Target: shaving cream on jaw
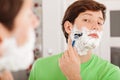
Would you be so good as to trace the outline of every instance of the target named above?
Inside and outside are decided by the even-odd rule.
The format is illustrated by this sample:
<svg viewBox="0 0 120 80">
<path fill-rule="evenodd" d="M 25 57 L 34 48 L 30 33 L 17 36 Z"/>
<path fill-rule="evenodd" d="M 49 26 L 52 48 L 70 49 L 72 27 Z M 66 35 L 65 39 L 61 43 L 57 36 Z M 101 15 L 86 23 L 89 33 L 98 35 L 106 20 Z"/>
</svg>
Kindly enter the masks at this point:
<svg viewBox="0 0 120 80">
<path fill-rule="evenodd" d="M 76 26 L 74 26 L 71 32 L 71 35 L 70 35 L 72 42 L 72 47 L 73 45 L 76 49 L 78 53 L 78 54 L 82 55 L 86 55 L 88 52 L 90 50 L 95 48 L 99 45 L 102 34 L 102 30 L 101 32 L 94 30 L 89 30 L 85 27 L 81 27 L 83 28 L 80 30 L 78 30 Z"/>
</svg>

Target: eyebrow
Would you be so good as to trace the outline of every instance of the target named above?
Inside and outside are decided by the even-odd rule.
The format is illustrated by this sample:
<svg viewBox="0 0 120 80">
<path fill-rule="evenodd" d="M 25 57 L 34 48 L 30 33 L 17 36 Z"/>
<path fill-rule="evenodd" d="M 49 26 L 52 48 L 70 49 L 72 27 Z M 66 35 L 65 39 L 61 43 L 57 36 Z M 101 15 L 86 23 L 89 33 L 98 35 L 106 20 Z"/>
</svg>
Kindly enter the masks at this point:
<svg viewBox="0 0 120 80">
<path fill-rule="evenodd" d="M 93 16 L 93 15 L 89 13 L 85 13 L 82 15 L 86 15 Z M 105 20 L 101 17 L 97 17 L 100 19 L 104 21 Z"/>
</svg>

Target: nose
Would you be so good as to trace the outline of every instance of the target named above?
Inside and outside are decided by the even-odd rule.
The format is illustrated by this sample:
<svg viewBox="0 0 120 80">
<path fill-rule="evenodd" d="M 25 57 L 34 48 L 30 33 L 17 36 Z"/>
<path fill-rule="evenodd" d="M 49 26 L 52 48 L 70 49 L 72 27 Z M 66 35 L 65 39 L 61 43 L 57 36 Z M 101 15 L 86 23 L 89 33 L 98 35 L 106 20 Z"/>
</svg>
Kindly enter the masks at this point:
<svg viewBox="0 0 120 80">
<path fill-rule="evenodd" d="M 91 26 L 91 30 L 101 31 L 100 30 L 100 26 L 95 22 L 93 22 Z"/>
<path fill-rule="evenodd" d="M 34 29 L 38 27 L 40 22 L 38 17 L 33 13 L 33 17 L 32 21 L 33 27 Z"/>
</svg>

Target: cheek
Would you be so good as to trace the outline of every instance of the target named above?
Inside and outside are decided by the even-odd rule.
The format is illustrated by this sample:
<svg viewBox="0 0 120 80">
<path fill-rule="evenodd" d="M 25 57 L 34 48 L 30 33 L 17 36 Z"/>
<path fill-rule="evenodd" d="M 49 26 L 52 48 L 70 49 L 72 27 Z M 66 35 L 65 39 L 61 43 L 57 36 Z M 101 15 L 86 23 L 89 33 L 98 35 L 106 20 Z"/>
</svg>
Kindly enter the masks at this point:
<svg viewBox="0 0 120 80">
<path fill-rule="evenodd" d="M 100 29 L 100 31 L 103 31 L 103 26 L 101 26 Z"/>
<path fill-rule="evenodd" d="M 77 24 L 77 29 L 82 30 L 84 28 L 90 29 L 89 28 L 89 26 L 88 25 L 80 24 L 78 26 Z"/>
<path fill-rule="evenodd" d="M 27 16 L 23 15 L 20 15 L 22 16 L 18 16 L 15 21 L 14 26 L 15 27 L 13 33 L 13 34 L 17 41 L 18 45 L 23 45 L 25 42 L 26 44 L 26 42 L 28 38 L 28 32 L 31 26 L 31 23 L 30 16 L 26 15 Z"/>
<path fill-rule="evenodd" d="M 28 36 L 27 32 L 28 34 L 28 32 L 24 30 L 24 31 L 21 32 L 23 33 L 19 33 L 17 39 L 19 45 L 23 45 L 27 42 Z"/>
<path fill-rule="evenodd" d="M 18 45 L 20 45 L 20 46 L 26 43 L 28 36 L 28 28 L 23 26 L 23 24 L 20 25 L 15 28 L 17 29 L 15 29 L 13 34 L 17 41 Z"/>
<path fill-rule="evenodd" d="M 90 27 L 90 25 L 80 20 L 78 21 L 76 21 L 75 24 L 80 31 L 83 27 L 85 27 L 89 29 Z"/>
<path fill-rule="evenodd" d="M 91 29 L 90 25 L 86 25 L 85 27 L 89 30 L 91 30 Z"/>
<path fill-rule="evenodd" d="M 24 26 L 23 24 L 24 27 L 30 27 L 28 28 L 32 27 L 30 28 L 36 28 L 39 24 L 38 19 L 37 21 L 37 17 L 36 19 L 33 15 L 29 15 L 31 16 L 26 16 L 25 20 L 24 18 L 24 24 L 23 22 Z"/>
<path fill-rule="evenodd" d="M 23 25 L 25 27 L 29 26 L 31 22 L 30 20 L 30 16 L 28 16 L 26 15 L 21 21 L 21 25 Z"/>
</svg>

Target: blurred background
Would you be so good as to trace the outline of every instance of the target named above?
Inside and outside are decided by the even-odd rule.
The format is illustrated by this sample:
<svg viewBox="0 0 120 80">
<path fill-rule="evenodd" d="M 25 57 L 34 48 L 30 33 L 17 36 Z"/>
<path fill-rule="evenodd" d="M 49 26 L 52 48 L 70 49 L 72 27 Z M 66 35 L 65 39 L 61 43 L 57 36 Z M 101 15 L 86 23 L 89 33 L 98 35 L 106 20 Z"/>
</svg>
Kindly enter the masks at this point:
<svg viewBox="0 0 120 80">
<path fill-rule="evenodd" d="M 36 30 L 36 42 L 34 52 L 35 60 L 38 58 L 45 57 L 57 54 L 64 51 L 66 48 L 66 44 L 64 36 L 62 32 L 61 25 L 63 16 L 66 9 L 71 3 L 75 1 L 76 0 L 34 0 L 34 10 L 33 10 L 40 20 L 40 24 L 38 28 Z M 94 53 L 120 67 L 120 0 L 95 0 L 102 3 L 106 5 L 107 9 L 106 14 L 106 20 L 104 26 L 104 31 L 102 40 L 100 45 L 96 50 L 95 48 Z M 32 64 L 29 69 L 13 73 L 15 80 L 28 80 L 28 78 L 29 74 Z"/>
</svg>

